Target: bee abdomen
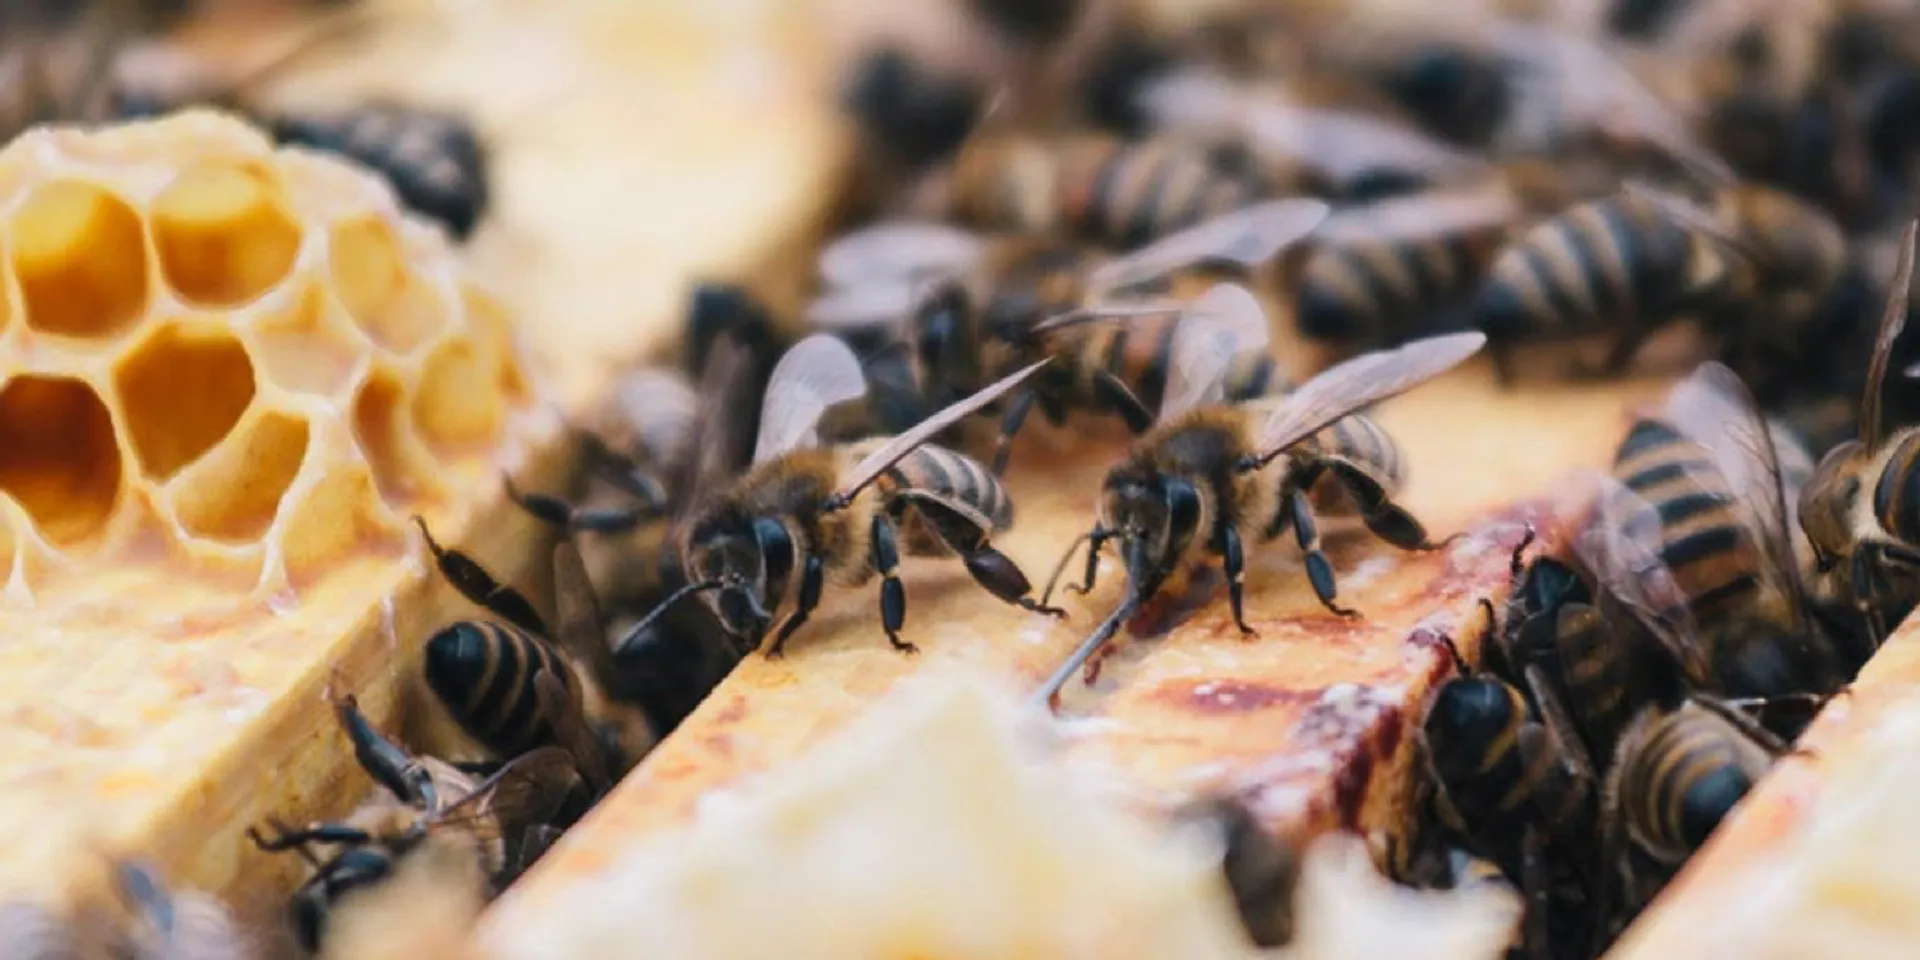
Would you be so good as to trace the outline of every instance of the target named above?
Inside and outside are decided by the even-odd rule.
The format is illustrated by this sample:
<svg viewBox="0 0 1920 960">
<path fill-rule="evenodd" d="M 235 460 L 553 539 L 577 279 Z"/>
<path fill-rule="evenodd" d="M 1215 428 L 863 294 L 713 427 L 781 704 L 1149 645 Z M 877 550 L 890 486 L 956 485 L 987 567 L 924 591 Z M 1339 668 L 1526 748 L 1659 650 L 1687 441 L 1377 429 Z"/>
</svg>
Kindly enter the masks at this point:
<svg viewBox="0 0 1920 960">
<path fill-rule="evenodd" d="M 1295 313 L 1302 335 L 1316 339 L 1379 342 L 1405 334 L 1403 317 L 1419 318 L 1451 305 L 1467 294 L 1480 277 L 1483 264 L 1472 243 L 1464 236 L 1328 247 L 1315 251 L 1302 272 Z"/>
<path fill-rule="evenodd" d="M 551 740 L 552 733 L 541 713 L 533 681 L 542 668 L 550 671 L 571 690 L 577 684 L 570 668 L 546 642 L 514 628 L 491 622 L 470 621 L 452 624 L 427 641 L 424 676 L 430 688 L 471 736 L 503 757 L 512 757 Z"/>
<path fill-rule="evenodd" d="M 1875 483 L 1873 498 L 1873 513 L 1882 528 L 1907 543 L 1920 543 L 1920 432 L 1901 437 Z"/>
<path fill-rule="evenodd" d="M 1709 614 L 1745 601 L 1760 585 L 1763 558 L 1740 514 L 1740 504 L 1704 449 L 1660 421 L 1640 420 L 1619 448 L 1614 473 L 1624 486 L 1656 509 L 1659 526 L 1659 555 L 1697 615 Z"/>
<path fill-rule="evenodd" d="M 943 448 L 929 445 L 920 447 L 898 462 L 890 471 L 897 484 L 951 497 L 977 509 L 993 523 L 992 532 L 1004 530 L 1012 524 L 1012 501 L 1001 484 L 984 465 L 966 455 Z"/>
<path fill-rule="evenodd" d="M 344 113 L 292 114 L 272 118 L 272 131 L 277 141 L 336 153 L 373 169 L 387 179 L 406 206 L 441 223 L 456 239 L 469 236 L 484 210 L 487 194 L 482 147 L 472 127 L 458 117 L 391 105 L 367 105 Z"/>
<path fill-rule="evenodd" d="M 1239 206 L 1253 198 L 1251 185 L 1221 174 L 1201 151 L 1173 141 L 1126 142 L 1102 138 L 1071 147 L 1062 160 L 1060 194 L 1065 225 L 1078 234 L 1124 249 L 1134 247 Z"/>
<path fill-rule="evenodd" d="M 1406 480 L 1406 465 L 1397 441 L 1374 421 L 1364 414 L 1350 414 L 1324 429 L 1318 438 L 1323 451 L 1368 468 L 1375 478 L 1385 484 L 1389 493 L 1399 489 Z"/>
<path fill-rule="evenodd" d="M 1650 731 L 1633 772 L 1644 782 L 1626 796 L 1638 797 L 1640 828 L 1659 853 L 1671 858 L 1698 848 L 1736 801 L 1751 787 L 1753 780 L 1723 725 L 1688 712 L 1667 717 Z"/>
<path fill-rule="evenodd" d="M 1534 226 L 1495 258 L 1475 309 L 1488 335 L 1567 335 L 1599 331 L 1610 321 L 1636 316 L 1655 323 L 1680 306 L 1693 272 L 1693 246 L 1682 228 L 1642 212 L 1618 195 L 1583 204 Z"/>
</svg>

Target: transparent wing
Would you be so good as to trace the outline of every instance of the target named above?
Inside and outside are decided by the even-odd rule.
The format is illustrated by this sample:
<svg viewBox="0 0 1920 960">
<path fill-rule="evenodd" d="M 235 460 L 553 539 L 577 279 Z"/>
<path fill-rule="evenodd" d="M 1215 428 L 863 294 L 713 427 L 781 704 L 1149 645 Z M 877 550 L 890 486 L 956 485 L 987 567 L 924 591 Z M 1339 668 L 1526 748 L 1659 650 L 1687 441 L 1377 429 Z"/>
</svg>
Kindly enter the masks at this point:
<svg viewBox="0 0 1920 960">
<path fill-rule="evenodd" d="M 747 444 L 756 402 L 752 351 L 729 333 L 713 343 L 697 389 L 698 400 L 689 454 L 679 461 L 669 488 L 687 509 L 704 496 L 713 495 L 731 479 L 748 455 Z"/>
<path fill-rule="evenodd" d="M 897 461 L 942 431 L 1014 389 L 1051 361 L 1043 360 L 1026 367 L 939 411 L 907 431 L 892 438 L 859 462 L 843 477 L 835 495 L 839 500 L 847 501 Z"/>
<path fill-rule="evenodd" d="M 931 274 L 962 274 L 970 272 L 982 262 L 987 248 L 984 237 L 951 224 L 928 221 L 894 220 L 880 222 L 845 234 L 828 244 L 818 257 L 818 271 L 823 287 L 840 288 L 912 280 Z"/>
<path fill-rule="evenodd" d="M 1231 263 L 1247 269 L 1258 267 L 1310 234 L 1330 212 L 1325 202 L 1308 199 L 1288 199 L 1262 202 L 1217 217 L 1165 237 L 1130 254 L 1110 259 L 1089 271 L 1088 286 L 1095 296 L 1148 282 L 1197 263 Z"/>
<path fill-rule="evenodd" d="M 828 289 L 809 303 L 804 312 L 804 318 L 811 327 L 827 330 L 856 330 L 889 325 L 900 322 L 912 311 L 923 289 L 917 282 L 899 279 L 884 279 Z"/>
<path fill-rule="evenodd" d="M 1248 143 L 1257 154 L 1292 158 L 1340 183 L 1373 171 L 1391 169 L 1449 179 L 1487 170 L 1486 161 L 1451 147 L 1414 130 L 1356 113 L 1304 107 L 1273 97 L 1264 97 L 1251 101 L 1246 118 Z"/>
<path fill-rule="evenodd" d="M 859 360 L 844 342 L 830 335 L 816 334 L 799 341 L 782 356 L 770 375 L 762 408 L 760 427 L 752 461 L 758 464 L 797 448 L 817 443 L 816 426 L 821 416 L 834 405 L 863 397 L 867 387 Z"/>
<path fill-rule="evenodd" d="M 569 690 L 553 672 L 543 669 L 534 678 L 533 684 L 539 711 L 555 741 L 569 756 L 576 772 L 597 795 L 611 786 L 611 776 L 602 746 L 584 713 L 581 699 L 577 691 Z"/>
<path fill-rule="evenodd" d="M 1709 450 L 1744 520 L 1764 552 L 1775 577 L 1794 599 L 1796 612 L 1805 610 L 1797 557 L 1791 538 L 1797 530 L 1779 456 L 1780 437 L 1772 436 L 1765 419 L 1740 376 L 1716 361 L 1702 364 L 1671 391 L 1666 410 L 1669 422 L 1692 440 Z"/>
<path fill-rule="evenodd" d="M 1166 383 L 1159 418 L 1164 420 L 1197 407 L 1225 401 L 1225 379 L 1235 359 L 1245 353 L 1267 350 L 1271 337 L 1265 312 L 1256 297 L 1242 285 L 1224 283 L 1213 286 L 1194 301 L 1179 318 L 1173 332 Z"/>
<path fill-rule="evenodd" d="M 1893 277 L 1889 283 L 1888 293 L 1870 362 L 1865 390 L 1860 409 L 1861 439 L 1868 450 L 1877 449 L 1885 429 L 1882 400 L 1885 376 L 1895 343 L 1902 332 L 1910 304 L 1915 255 L 1916 231 L 1920 231 L 1920 221 L 1914 221 L 1904 231 Z"/>
<path fill-rule="evenodd" d="M 1521 210 L 1512 194 L 1501 186 L 1488 189 L 1440 190 L 1387 198 L 1370 203 L 1340 209 L 1327 218 L 1312 234 L 1316 243 L 1349 243 L 1365 241 L 1389 241 L 1437 236 L 1498 227 L 1516 222 Z"/>
<path fill-rule="evenodd" d="M 528 826 L 549 823 L 557 816 L 582 782 L 570 755 L 559 747 L 540 747 L 510 760 L 471 792 L 430 819 L 429 825 L 436 829 L 459 826 L 472 830 L 487 838 L 499 838 Z"/>
<path fill-rule="evenodd" d="M 1262 425 L 1256 460 L 1263 463 L 1340 418 L 1370 404 L 1400 394 L 1464 362 L 1483 347 L 1487 338 L 1476 331 L 1419 339 L 1395 349 L 1372 352 L 1342 362 L 1312 378 L 1292 394 Z"/>
<path fill-rule="evenodd" d="M 1686 676 L 1699 683 L 1709 675 L 1708 663 L 1685 594 L 1658 555 L 1663 531 L 1657 508 L 1610 476 L 1594 473 L 1592 480 L 1595 491 L 1593 515 L 1575 540 L 1575 553 L 1607 594 L 1623 605 L 1679 664 Z"/>
</svg>

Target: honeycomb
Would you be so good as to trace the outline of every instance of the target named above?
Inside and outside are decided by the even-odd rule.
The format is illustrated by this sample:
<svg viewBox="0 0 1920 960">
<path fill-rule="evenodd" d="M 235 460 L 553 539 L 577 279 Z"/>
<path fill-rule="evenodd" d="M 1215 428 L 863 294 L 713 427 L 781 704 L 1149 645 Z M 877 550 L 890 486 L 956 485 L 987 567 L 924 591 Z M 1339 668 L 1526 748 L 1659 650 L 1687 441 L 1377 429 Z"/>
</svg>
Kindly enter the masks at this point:
<svg viewBox="0 0 1920 960">
<path fill-rule="evenodd" d="M 220 113 L 196 111 L 107 129 L 43 128 L 22 136 L 0 153 L 0 564 L 14 597 L 94 561 L 172 563 L 276 591 L 297 587 L 353 549 L 400 549 L 407 515 L 448 499 L 447 468 L 492 452 L 511 414 L 530 403 L 530 389 L 500 304 L 465 276 L 454 250 L 437 230 L 405 218 L 384 182 L 327 157 L 274 147 L 253 128 Z"/>
</svg>

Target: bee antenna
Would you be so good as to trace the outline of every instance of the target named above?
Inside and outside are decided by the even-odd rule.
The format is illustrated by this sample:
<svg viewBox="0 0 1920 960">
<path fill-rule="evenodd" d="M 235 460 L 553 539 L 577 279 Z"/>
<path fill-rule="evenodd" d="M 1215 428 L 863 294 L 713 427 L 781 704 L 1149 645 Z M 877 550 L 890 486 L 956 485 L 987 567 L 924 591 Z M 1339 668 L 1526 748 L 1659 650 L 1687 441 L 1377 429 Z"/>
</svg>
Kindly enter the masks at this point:
<svg viewBox="0 0 1920 960">
<path fill-rule="evenodd" d="M 1451 658 L 1458 674 L 1462 676 L 1469 676 L 1473 675 L 1473 669 L 1463 656 L 1453 638 L 1450 634 L 1443 633 L 1437 634 Z M 1483 597 L 1480 602 L 1487 610 L 1490 619 L 1493 615 L 1492 603 Z"/>
<path fill-rule="evenodd" d="M 689 584 L 674 591 L 653 608 L 650 612 L 626 631 L 612 646 L 616 655 L 635 642 L 675 604 L 693 594 L 720 589 L 725 583 L 719 579 L 711 579 Z M 755 613 L 764 613 L 758 606 L 755 600 Z"/>
</svg>

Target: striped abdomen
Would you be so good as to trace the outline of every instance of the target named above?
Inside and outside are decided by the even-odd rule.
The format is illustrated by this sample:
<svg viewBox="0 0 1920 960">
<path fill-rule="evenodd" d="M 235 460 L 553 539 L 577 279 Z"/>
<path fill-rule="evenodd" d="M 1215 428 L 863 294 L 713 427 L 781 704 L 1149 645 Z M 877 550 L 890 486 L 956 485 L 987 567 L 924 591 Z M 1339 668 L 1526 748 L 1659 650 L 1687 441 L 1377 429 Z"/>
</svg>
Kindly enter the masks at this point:
<svg viewBox="0 0 1920 960">
<path fill-rule="evenodd" d="M 1530 757 L 1521 745 L 1521 731 L 1529 722 L 1529 707 L 1517 688 L 1489 676 L 1454 678 L 1438 689 L 1424 724 L 1431 759 L 1448 803 L 1462 822 L 1451 826 L 1475 832 L 1494 828 L 1495 818 L 1521 810 L 1557 767 L 1557 759 L 1542 751 Z"/>
<path fill-rule="evenodd" d="M 1661 421 L 1638 420 L 1618 450 L 1612 476 L 1659 511 L 1659 558 L 1671 572 L 1676 584 L 1688 599 L 1695 620 L 1703 624 L 1753 603 L 1763 584 L 1764 556 L 1741 516 L 1740 504 L 1705 450 Z"/>
<path fill-rule="evenodd" d="M 1204 151 L 1184 141 L 1164 140 L 1129 142 L 1107 137 L 1087 137 L 1062 145 L 1055 154 L 1057 199 L 1063 229 L 1091 241 L 1121 249 L 1132 248 L 1210 218 L 1243 207 L 1259 197 L 1252 180 L 1227 174 L 1214 166 Z"/>
<path fill-rule="evenodd" d="M 1042 373 L 1041 388 L 1058 391 L 1066 405 L 1104 412 L 1116 409 L 1102 373 L 1125 385 L 1149 413 L 1158 412 L 1164 397 L 1176 320 L 1170 317 L 1079 327 L 1076 335 L 1057 351 L 1073 362 L 1055 364 L 1055 377 Z M 1286 378 L 1268 352 L 1249 352 L 1233 359 L 1224 384 L 1228 403 L 1265 396 L 1287 386 Z"/>
<path fill-rule="evenodd" d="M 1723 720 L 1694 706 L 1655 715 L 1638 731 L 1638 740 L 1618 762 L 1623 763 L 1618 788 L 1625 818 L 1653 857 L 1669 864 L 1677 863 L 1700 846 L 1769 765 L 1764 753 Z"/>
<path fill-rule="evenodd" d="M 1640 702 L 1639 671 L 1631 643 L 1625 643 L 1604 628 L 1598 612 L 1590 605 L 1580 603 L 1564 605 L 1557 613 L 1553 629 L 1554 642 L 1568 694 L 1568 707 L 1586 739 L 1591 756 L 1609 756 L 1614 744 Z"/>
<path fill-rule="evenodd" d="M 1893 449 L 1879 475 L 1873 490 L 1873 514 L 1883 530 L 1906 544 L 1920 544 L 1920 431 L 1909 431 L 1895 438 Z"/>
<path fill-rule="evenodd" d="M 1012 524 L 1013 512 L 1012 501 L 1001 484 L 983 464 L 963 454 L 941 447 L 927 445 L 914 450 L 888 470 L 882 481 L 889 494 L 902 489 L 913 489 L 941 495 L 971 506 L 991 523 L 990 533 L 1002 531 Z M 909 549 L 913 552 L 939 552 L 935 545 L 918 543 L 920 538 L 910 538 Z"/>
<path fill-rule="evenodd" d="M 1658 325 L 1679 312 L 1707 304 L 1725 281 L 1726 261 L 1702 238 L 1629 196 L 1617 195 L 1581 204 L 1534 226 L 1495 258 L 1475 305 L 1478 324 L 1494 339 L 1539 336 L 1549 337 L 1598 332 L 1623 322 L 1643 327 Z"/>
<path fill-rule="evenodd" d="M 1336 458 L 1357 466 L 1376 482 L 1390 497 L 1405 485 L 1407 474 L 1406 461 L 1396 440 L 1367 415 L 1350 414 L 1322 430 L 1300 446 L 1300 450 L 1324 457 Z M 1323 476 L 1312 488 L 1315 509 L 1328 514 L 1347 514 L 1355 512 L 1356 508 L 1344 482 L 1332 476 Z"/>
<path fill-rule="evenodd" d="M 1377 241 L 1319 247 L 1308 258 L 1297 286 L 1296 321 L 1302 335 L 1312 339 L 1379 343 L 1407 336 L 1418 329 L 1418 324 L 1437 312 L 1457 304 L 1474 291 L 1487 268 L 1491 247 L 1484 236 L 1460 235 Z"/>
<path fill-rule="evenodd" d="M 428 641 L 425 653 L 425 678 L 429 687 L 470 735 L 504 759 L 555 741 L 550 725 L 542 714 L 533 681 L 542 668 L 551 672 L 577 697 L 579 686 L 570 666 L 550 644 L 513 626 L 485 621 L 465 621 L 448 626 Z"/>
</svg>

